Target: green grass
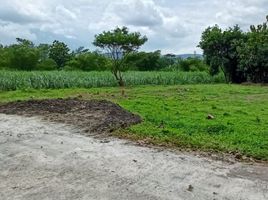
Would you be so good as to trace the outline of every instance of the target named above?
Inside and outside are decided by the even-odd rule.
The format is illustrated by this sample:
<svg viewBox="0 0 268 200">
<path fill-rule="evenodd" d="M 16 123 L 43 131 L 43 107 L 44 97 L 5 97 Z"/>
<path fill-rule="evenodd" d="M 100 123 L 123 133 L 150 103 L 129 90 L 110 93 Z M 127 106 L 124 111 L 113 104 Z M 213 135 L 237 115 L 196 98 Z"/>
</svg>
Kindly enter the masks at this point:
<svg viewBox="0 0 268 200">
<path fill-rule="evenodd" d="M 175 147 L 197 149 L 205 151 L 230 152 L 238 152 L 244 155 L 253 157 L 257 159 L 268 160 L 268 87 L 254 86 L 226 85 L 221 84 L 215 85 L 186 85 L 164 86 L 146 86 L 126 87 L 126 93 L 127 97 L 122 97 L 118 88 L 67 89 L 55 90 L 33 90 L 0 92 L 0 101 L 3 102 L 33 98 L 46 98 L 71 97 L 82 95 L 84 99 L 107 99 L 118 103 L 123 107 L 132 112 L 139 114 L 144 119 L 143 123 L 133 126 L 126 130 L 121 130 L 121 134 L 126 134 L 130 137 L 141 139 L 149 138 L 154 143 L 159 144 L 163 144 Z M 214 120 L 207 120 L 208 113 L 216 117 Z"/>
<path fill-rule="evenodd" d="M 35 71 L 31 72 L 19 71 L 0 71 L 0 90 L 5 91 L 25 89 L 53 89 L 76 88 L 108 87 L 117 86 L 117 83 L 113 76 L 111 72 L 92 72 L 70 71 Z M 219 83 L 223 83 L 224 79 L 222 75 L 212 77 L 205 72 L 138 72 L 133 71 L 129 72 L 125 72 L 123 76 L 128 86 L 145 85 L 174 85 L 178 84 Z"/>
</svg>

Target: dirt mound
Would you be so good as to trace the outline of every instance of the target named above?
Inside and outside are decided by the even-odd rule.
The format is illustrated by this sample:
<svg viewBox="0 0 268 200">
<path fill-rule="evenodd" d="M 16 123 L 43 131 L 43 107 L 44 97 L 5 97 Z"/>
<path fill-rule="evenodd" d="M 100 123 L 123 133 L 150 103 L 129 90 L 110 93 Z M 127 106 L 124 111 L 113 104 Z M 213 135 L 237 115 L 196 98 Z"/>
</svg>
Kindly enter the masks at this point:
<svg viewBox="0 0 268 200">
<path fill-rule="evenodd" d="M 94 100 L 66 99 L 55 99 L 51 100 L 34 100 L 13 102 L 8 104 L 0 105 L 0 113 L 11 114 L 23 115 L 30 116 L 41 116 L 45 119 L 51 121 L 65 123 L 77 126 L 83 130 L 87 133 L 104 133 L 111 132 L 119 128 L 125 128 L 131 125 L 136 124 L 141 122 L 141 118 L 125 110 L 118 105 L 108 101 L 104 100 Z"/>
</svg>

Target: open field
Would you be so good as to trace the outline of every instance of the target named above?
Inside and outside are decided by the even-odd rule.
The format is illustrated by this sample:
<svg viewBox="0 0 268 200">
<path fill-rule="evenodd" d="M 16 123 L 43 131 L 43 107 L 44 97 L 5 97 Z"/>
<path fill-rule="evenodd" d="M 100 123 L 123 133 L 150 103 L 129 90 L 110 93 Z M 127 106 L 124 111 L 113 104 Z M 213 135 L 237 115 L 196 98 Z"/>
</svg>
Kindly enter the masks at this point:
<svg viewBox="0 0 268 200">
<path fill-rule="evenodd" d="M 78 97 L 84 99 L 105 99 L 110 100 L 119 104 L 126 109 L 141 116 L 144 120 L 141 124 L 133 126 L 125 130 L 117 131 L 117 135 L 134 139 L 142 140 L 146 142 L 174 147 L 195 149 L 196 150 L 233 153 L 238 159 L 243 155 L 252 157 L 256 159 L 268 160 L 268 87 L 253 86 L 229 85 L 220 84 L 216 85 L 186 85 L 164 86 L 149 86 L 127 87 L 125 90 L 126 97 L 122 97 L 118 88 L 67 89 L 53 90 L 23 90 L 3 92 L 0 93 L 0 102 L 6 102 L 18 100 L 52 98 Z M 211 120 L 207 119 L 208 114 L 212 115 L 216 118 Z"/>
<path fill-rule="evenodd" d="M 99 72 L 61 71 L 35 71 L 31 72 L 19 71 L 0 71 L 0 90 L 5 91 L 21 89 L 52 89 L 75 88 L 109 87 L 116 86 L 118 85 L 113 75 L 109 71 Z M 145 85 L 165 85 L 188 84 L 196 84 L 219 83 L 223 83 L 224 79 L 223 75 L 212 77 L 207 73 L 203 72 L 143 72 L 131 71 L 129 72 L 125 72 L 123 76 L 125 81 L 128 86 Z"/>
</svg>

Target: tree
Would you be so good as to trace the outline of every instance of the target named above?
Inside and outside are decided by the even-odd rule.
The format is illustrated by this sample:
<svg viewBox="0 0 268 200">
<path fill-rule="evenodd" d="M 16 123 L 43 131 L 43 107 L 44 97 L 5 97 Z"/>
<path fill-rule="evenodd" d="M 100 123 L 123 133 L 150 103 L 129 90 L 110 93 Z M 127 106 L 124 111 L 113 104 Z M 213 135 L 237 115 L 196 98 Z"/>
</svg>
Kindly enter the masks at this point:
<svg viewBox="0 0 268 200">
<path fill-rule="evenodd" d="M 122 75 L 122 71 L 126 70 L 126 67 L 125 62 L 127 57 L 131 52 L 135 52 L 136 51 L 148 40 L 146 36 L 141 36 L 140 32 L 136 32 L 130 33 L 127 27 L 123 27 L 121 28 L 117 28 L 113 30 L 109 31 L 105 31 L 100 34 L 95 36 L 95 39 L 93 43 L 96 46 L 101 48 L 102 49 L 107 51 L 108 55 L 112 60 L 112 72 L 120 86 L 124 86 L 124 83 Z"/>
<path fill-rule="evenodd" d="M 160 59 L 161 53 L 160 51 L 156 51 L 154 52 L 143 52 L 133 53 L 129 54 L 127 58 L 126 59 L 126 64 L 135 70 L 145 71 L 149 71 L 156 70 L 160 69 Z"/>
<path fill-rule="evenodd" d="M 208 67 L 204 62 L 202 59 L 195 57 L 189 57 L 186 59 L 182 59 L 178 61 L 179 69 L 182 71 L 190 72 L 191 70 L 191 72 L 196 71 L 208 71 Z"/>
<path fill-rule="evenodd" d="M 210 71 L 212 75 L 213 75 L 219 72 L 219 68 L 222 70 L 225 76 L 226 82 L 230 82 L 239 83 L 245 80 L 245 78 L 239 68 L 239 55 L 237 51 L 237 46 L 239 46 L 242 42 L 246 40 L 246 35 L 240 30 L 239 26 L 235 26 L 224 31 L 222 31 L 216 24 L 214 27 L 210 27 L 205 30 L 202 34 L 201 40 L 199 44 L 199 48 L 203 49 L 206 63 L 210 66 Z"/>
<path fill-rule="evenodd" d="M 39 44 L 37 47 L 38 50 L 40 55 L 39 61 L 41 62 L 46 60 L 49 59 L 49 55 L 50 45 L 48 44 Z"/>
<path fill-rule="evenodd" d="M 86 47 L 81 46 L 79 47 L 71 53 L 73 54 L 71 55 L 75 56 L 83 54 L 89 52 L 89 49 L 84 48 Z"/>
<path fill-rule="evenodd" d="M 33 43 L 33 42 L 30 41 L 25 39 L 17 38 L 17 43 L 19 44 L 13 44 L 6 48 L 9 60 L 8 63 L 9 67 L 12 68 L 22 70 L 31 70 L 36 69 L 37 63 L 38 65 L 39 56 L 39 52 L 35 47 Z"/>
<path fill-rule="evenodd" d="M 30 48 L 34 48 L 34 43 L 31 41 L 26 39 L 20 38 L 16 38 L 17 43 L 22 46 L 25 46 Z"/>
<path fill-rule="evenodd" d="M 69 52 L 70 50 L 66 44 L 62 42 L 55 40 L 51 46 L 50 45 L 49 52 L 49 58 L 53 59 L 57 64 L 58 68 L 59 69 L 63 69 L 63 66 L 64 68 L 66 62 L 70 59 L 70 55 Z"/>
<path fill-rule="evenodd" d="M 37 65 L 37 68 L 35 69 L 40 70 L 47 70 L 45 71 L 55 70 L 57 69 L 57 65 L 55 61 L 52 59 L 48 58 L 48 59 L 40 61 Z"/>
<path fill-rule="evenodd" d="M 268 26 L 268 15 L 267 17 L 267 21 L 264 23 L 260 25 L 256 26 L 252 25 L 250 28 L 250 32 L 247 33 L 247 37 L 248 37 L 247 41 L 243 42 L 241 46 L 239 48 L 238 46 L 239 58 L 239 64 L 241 71 L 243 71 L 248 80 L 254 82 L 268 82 Z"/>
<path fill-rule="evenodd" d="M 9 55 L 6 49 L 8 49 L 1 44 L 0 45 L 0 69 L 4 69 L 9 67 Z"/>
<path fill-rule="evenodd" d="M 159 69 L 166 69 L 170 67 L 175 64 L 177 60 L 176 55 L 172 54 L 167 54 L 163 56 L 160 56 L 159 63 Z"/>
<path fill-rule="evenodd" d="M 97 52 L 85 52 L 83 53 L 81 52 L 78 54 L 69 61 L 66 64 L 65 69 L 70 70 L 74 70 L 76 69 L 86 71 L 94 71 L 92 70 L 99 71 L 106 70 L 109 62 L 109 59 L 103 55 L 102 55 Z"/>
</svg>

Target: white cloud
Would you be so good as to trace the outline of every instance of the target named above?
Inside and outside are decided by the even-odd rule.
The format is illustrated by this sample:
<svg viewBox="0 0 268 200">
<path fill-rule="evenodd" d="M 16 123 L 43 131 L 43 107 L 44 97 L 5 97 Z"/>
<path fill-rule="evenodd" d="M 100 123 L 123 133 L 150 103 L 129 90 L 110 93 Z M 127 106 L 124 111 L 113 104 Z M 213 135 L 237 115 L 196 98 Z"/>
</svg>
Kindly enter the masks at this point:
<svg viewBox="0 0 268 200">
<path fill-rule="evenodd" d="M 131 0 L 127 0 L 129 1 L 123 1 L 120 3 L 114 4 L 114 12 L 119 14 L 117 15 L 121 17 L 123 23 L 139 27 L 141 26 L 144 27 L 148 27 L 161 26 L 163 22 L 162 15 L 155 3 L 151 1 Z"/>
<path fill-rule="evenodd" d="M 57 16 L 64 20 L 73 20 L 77 19 L 77 17 L 75 13 L 66 8 L 62 5 L 57 5 L 55 11 L 56 9 Z"/>
<path fill-rule="evenodd" d="M 104 30 L 108 30 L 118 26 L 127 26 L 133 31 L 138 31 L 148 36 L 149 40 L 143 48 L 145 50 L 152 50 L 160 49 L 165 53 L 171 52 L 176 53 L 190 53 L 196 50 L 201 51 L 196 48 L 202 32 L 207 26 L 218 24 L 224 28 L 238 24 L 246 31 L 251 24 L 258 24 L 263 22 L 267 13 L 268 7 L 267 0 L 183 0 L 179 1 L 175 0 L 116 0 L 112 1 L 108 0 L 78 0 L 74 1 L 68 0 L 0 0 L 0 42 L 6 44 L 14 41 L 15 37 L 24 37 L 32 40 L 37 43 L 47 41 L 52 42 L 53 39 L 62 39 L 74 48 L 80 45 L 94 47 L 90 44 L 94 40 L 94 35 Z"/>
<path fill-rule="evenodd" d="M 37 38 L 34 32 L 33 34 L 28 28 L 23 25 L 12 23 L 7 23 L 0 20 L 0 43 L 6 44 L 14 42 L 17 37 L 28 39 L 31 40 L 36 40 Z"/>
</svg>

